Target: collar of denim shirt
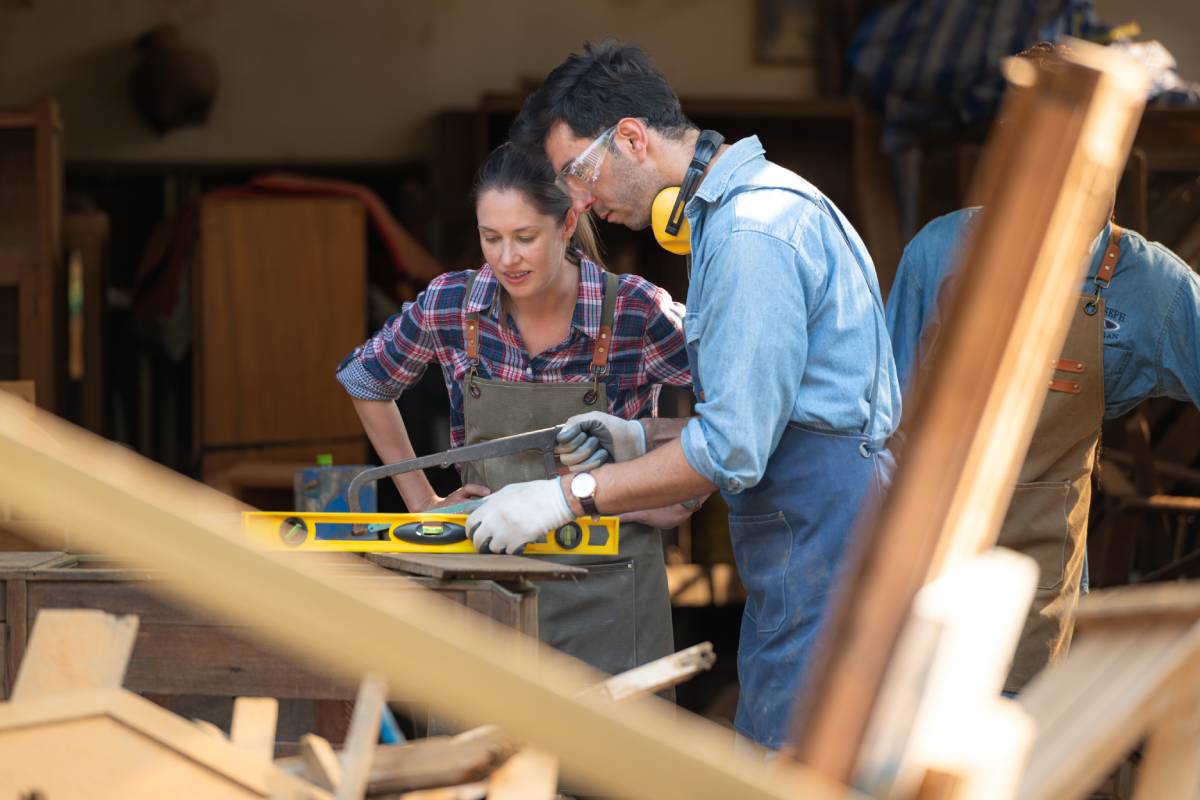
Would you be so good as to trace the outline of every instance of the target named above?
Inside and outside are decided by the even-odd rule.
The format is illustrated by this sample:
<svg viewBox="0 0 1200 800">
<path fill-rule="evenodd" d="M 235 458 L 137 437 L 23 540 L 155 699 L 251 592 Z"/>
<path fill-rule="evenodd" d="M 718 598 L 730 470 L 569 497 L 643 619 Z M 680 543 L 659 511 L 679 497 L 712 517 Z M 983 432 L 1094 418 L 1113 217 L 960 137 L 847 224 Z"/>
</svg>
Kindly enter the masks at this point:
<svg viewBox="0 0 1200 800">
<path fill-rule="evenodd" d="M 738 169 L 753 160 L 765 156 L 765 151 L 756 135 L 742 139 L 731 145 L 711 167 L 695 194 L 684 209 L 689 218 L 698 208 L 700 203 L 713 203 L 720 199 L 729 187 L 731 180 Z"/>
</svg>

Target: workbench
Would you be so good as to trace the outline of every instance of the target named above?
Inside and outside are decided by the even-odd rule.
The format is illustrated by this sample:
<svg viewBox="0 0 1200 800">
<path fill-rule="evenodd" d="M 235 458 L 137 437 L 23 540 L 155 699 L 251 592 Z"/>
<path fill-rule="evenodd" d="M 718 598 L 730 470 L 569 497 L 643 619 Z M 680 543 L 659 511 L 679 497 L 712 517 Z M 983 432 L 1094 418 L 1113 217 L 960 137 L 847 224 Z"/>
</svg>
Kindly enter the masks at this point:
<svg viewBox="0 0 1200 800">
<path fill-rule="evenodd" d="M 261 644 L 252 631 L 195 613 L 149 589 L 159 577 L 149 571 L 124 567 L 105 557 L 51 552 L 0 552 L 0 618 L 5 634 L 0 643 L 0 686 L 8 697 L 38 610 L 45 608 L 83 608 L 140 616 L 139 632 L 124 684 L 134 692 L 157 695 L 266 696 L 280 698 L 347 700 L 354 698 L 356 685 L 305 667 Z M 579 568 L 511 556 L 417 556 L 378 554 L 369 559 L 393 574 L 382 574 L 362 562 L 362 581 L 386 593 L 394 592 L 398 603 L 418 586 L 430 589 L 462 606 L 533 637 L 537 637 L 537 591 L 533 581 L 545 579 L 577 579 L 587 573 Z M 315 554 L 294 554 L 306 558 L 322 557 Z M 353 565 L 340 570 L 357 571 Z"/>
</svg>

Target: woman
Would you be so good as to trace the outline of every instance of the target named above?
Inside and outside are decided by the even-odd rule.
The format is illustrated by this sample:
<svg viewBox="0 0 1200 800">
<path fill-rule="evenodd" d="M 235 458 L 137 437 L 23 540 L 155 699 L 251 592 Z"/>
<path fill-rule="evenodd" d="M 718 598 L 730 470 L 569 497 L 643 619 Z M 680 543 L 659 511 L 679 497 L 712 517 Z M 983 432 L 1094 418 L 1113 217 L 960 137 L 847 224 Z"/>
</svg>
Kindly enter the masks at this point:
<svg viewBox="0 0 1200 800">
<path fill-rule="evenodd" d="M 428 363 L 439 363 L 450 396 L 451 445 L 458 446 L 560 424 L 574 414 L 598 409 L 629 419 L 653 414 L 661 383 L 690 386 L 681 307 L 665 291 L 636 276 L 608 274 L 599 263 L 590 219 L 575 212 L 546 160 L 505 144 L 491 154 L 479 173 L 475 195 L 480 241 L 486 263 L 479 269 L 439 275 L 426 290 L 340 365 L 337 376 L 352 397 L 367 434 L 385 464 L 415 457 L 395 399 L 419 378 Z M 670 611 L 660 535 L 651 525 L 671 527 L 690 514 L 682 505 L 622 516 L 619 557 L 561 556 L 554 560 L 589 568 L 588 579 L 578 582 L 546 582 L 539 584 L 539 630 L 543 641 L 613 675 L 673 651 Z M 510 483 L 546 477 L 539 453 L 466 464 L 464 486 L 446 498 L 438 497 L 421 471 L 393 478 L 410 511 L 418 512 L 480 496 Z M 602 328 L 611 331 L 610 348 L 596 347 Z"/>
</svg>

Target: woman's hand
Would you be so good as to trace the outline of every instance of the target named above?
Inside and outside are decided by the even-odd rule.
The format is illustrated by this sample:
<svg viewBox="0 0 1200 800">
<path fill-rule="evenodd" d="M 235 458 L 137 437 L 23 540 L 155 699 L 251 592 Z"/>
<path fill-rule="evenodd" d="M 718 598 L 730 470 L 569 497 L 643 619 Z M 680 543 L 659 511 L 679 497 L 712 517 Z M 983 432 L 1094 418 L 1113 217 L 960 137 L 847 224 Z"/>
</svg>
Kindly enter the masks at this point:
<svg viewBox="0 0 1200 800">
<path fill-rule="evenodd" d="M 491 491 L 485 486 L 477 484 L 469 483 L 444 497 L 433 494 L 423 506 L 418 508 L 410 508 L 410 513 L 418 513 L 430 511 L 449 506 L 457 505 L 477 498 L 486 497 Z"/>
</svg>

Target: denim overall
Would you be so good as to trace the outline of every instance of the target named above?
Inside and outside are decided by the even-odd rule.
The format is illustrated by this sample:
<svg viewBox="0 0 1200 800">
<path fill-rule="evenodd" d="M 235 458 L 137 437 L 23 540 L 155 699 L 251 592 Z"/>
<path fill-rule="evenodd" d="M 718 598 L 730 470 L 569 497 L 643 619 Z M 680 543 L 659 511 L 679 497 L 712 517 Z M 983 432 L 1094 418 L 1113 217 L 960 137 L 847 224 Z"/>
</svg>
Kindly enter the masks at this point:
<svg viewBox="0 0 1200 800">
<path fill-rule="evenodd" d="M 738 655 L 739 697 L 734 726 L 743 736 L 774 750 L 786 743 L 789 720 L 826 612 L 826 605 L 860 514 L 878 507 L 895 467 L 885 443 L 863 434 L 823 432 L 789 423 L 769 460 L 763 477 L 755 486 L 735 494 L 721 492 L 730 509 L 729 526 L 736 564 L 747 594 L 740 635 Z M 696 341 L 689 342 L 688 353 L 696 398 L 704 396 L 696 361 Z M 870 415 L 864 430 L 870 430 L 876 409 L 873 395 Z"/>
</svg>

